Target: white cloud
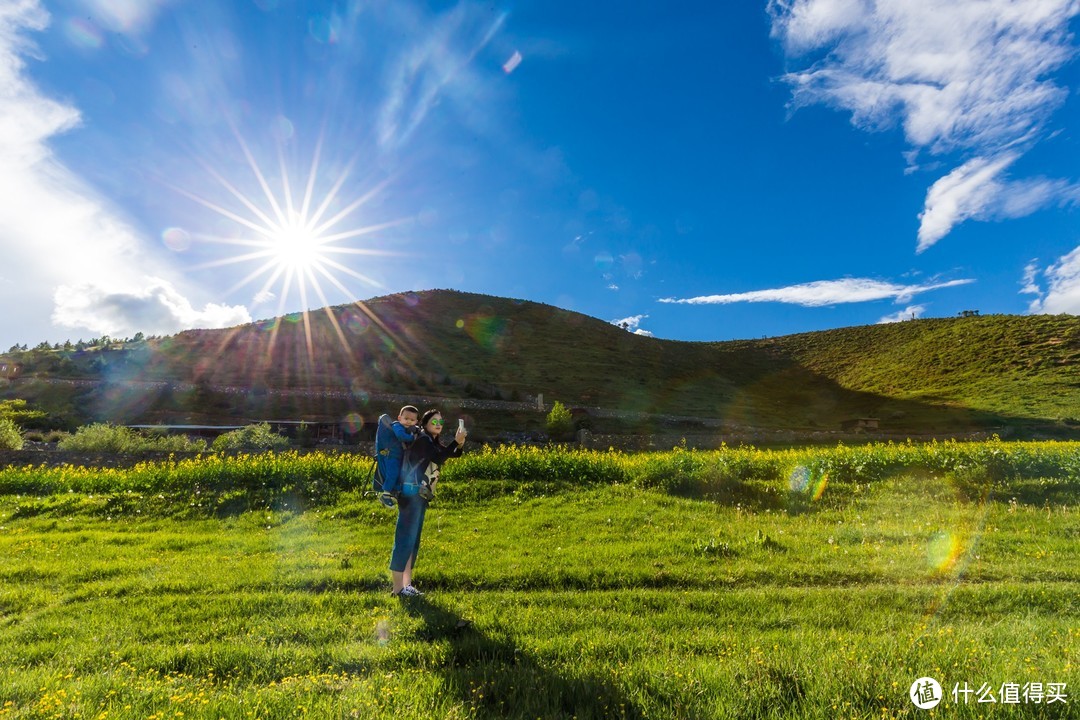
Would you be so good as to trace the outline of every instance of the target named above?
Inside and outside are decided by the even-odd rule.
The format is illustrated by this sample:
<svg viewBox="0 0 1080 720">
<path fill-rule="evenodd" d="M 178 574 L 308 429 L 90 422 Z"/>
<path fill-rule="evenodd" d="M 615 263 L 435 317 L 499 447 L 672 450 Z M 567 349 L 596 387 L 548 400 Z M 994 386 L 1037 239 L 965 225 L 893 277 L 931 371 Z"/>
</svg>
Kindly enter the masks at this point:
<svg viewBox="0 0 1080 720">
<path fill-rule="evenodd" d="M 484 81 L 480 73 L 470 67 L 477 54 L 490 42 L 506 20 L 506 13 L 498 13 L 493 17 L 486 6 L 460 2 L 450 10 L 437 16 L 429 15 L 419 8 L 403 3 L 391 3 L 383 7 L 391 13 L 390 24 L 403 34 L 423 39 L 419 42 L 405 45 L 399 57 L 388 65 L 391 69 L 385 81 L 387 98 L 380 110 L 378 120 L 378 136 L 384 150 L 395 150 L 401 147 L 423 123 L 432 109 L 444 101 L 453 108 L 466 123 L 474 127 L 484 127 L 489 121 L 480 109 L 489 105 L 490 83 Z"/>
<path fill-rule="evenodd" d="M 1042 296 L 1042 291 L 1036 281 L 1039 273 L 1038 260 L 1034 259 L 1025 267 L 1023 279 L 1023 286 L 1019 293 L 1024 294 L 1032 294 Z"/>
<path fill-rule="evenodd" d="M 137 33 L 142 31 L 150 25 L 161 10 L 173 0 L 79 0 L 79 4 L 96 19 L 101 22 L 112 31 L 124 33 Z"/>
<path fill-rule="evenodd" d="M 640 327 L 641 322 L 650 316 L 646 314 L 642 314 L 611 321 L 611 324 L 621 327 L 637 335 L 649 337 L 654 337 L 653 333 Z"/>
<path fill-rule="evenodd" d="M 1066 313 L 1071 314 L 1080 314 L 1080 247 L 1078 247 L 1047 268 L 1043 274 L 1048 284 L 1047 292 L 1031 303 L 1029 310 L 1033 313 L 1050 314 Z M 1034 272 L 1029 264 L 1028 271 L 1033 276 L 1029 286 L 1034 286 Z"/>
<path fill-rule="evenodd" d="M 1075 202 L 1080 195 L 1080 188 L 1060 180 L 1035 179 L 1011 181 L 1004 177 L 1004 171 L 1019 157 L 1014 153 L 993 159 L 981 157 L 974 158 L 934 183 L 928 192 L 919 230 L 917 252 L 924 251 L 950 232 L 953 227 L 967 219 L 990 220 L 1022 217 L 1053 203 Z"/>
<path fill-rule="evenodd" d="M 24 77 L 25 64 L 21 56 L 35 53 L 34 47 L 22 36 L 25 31 L 40 31 L 48 25 L 49 17 L 36 0 L 15 0 L 14 4 L 0 4 L 0 168 L 5 178 L 10 178 L 19 171 L 41 160 L 47 153 L 42 143 L 48 137 L 69 130 L 80 122 L 78 111 L 41 95 Z M 17 207 L 6 192 L 0 195 L 0 202 Z"/>
<path fill-rule="evenodd" d="M 632 316 L 625 318 L 611 321 L 611 324 L 622 327 L 625 326 L 630 329 L 638 328 L 642 320 L 649 316 L 645 314 L 641 314 L 639 315 Z"/>
<path fill-rule="evenodd" d="M 36 52 L 25 34 L 46 28 L 50 18 L 37 0 L 16 0 L 0 4 L 0 235 L 4 240 L 4 276 L 19 278 L 18 289 L 9 283 L 0 284 L 0 303 L 7 307 L 18 302 L 19 313 L 4 313 L 4 333 L 41 336 L 49 325 L 51 303 L 59 301 L 54 314 L 66 327 L 113 328 L 112 332 L 123 332 L 123 302 L 110 305 L 106 299 L 150 293 L 175 310 L 176 325 L 133 329 L 163 334 L 188 327 L 186 318 L 202 316 L 200 322 L 233 321 L 247 312 L 242 307 L 216 311 L 212 305 L 198 314 L 167 280 L 172 273 L 155 253 L 156 244 L 141 235 L 116 207 L 63 164 L 48 147 L 50 138 L 78 127 L 81 118 L 78 109 L 45 96 L 27 77 L 24 58 Z M 162 322 L 169 314 L 143 312 L 143 316 Z M 79 291 L 88 294 L 82 302 L 75 296 Z M 131 304 L 132 317 L 140 316 Z M 95 319 L 96 309 L 104 314 Z"/>
<path fill-rule="evenodd" d="M 1077 191 L 1073 182 L 1046 180 L 985 186 L 1018 156 L 1042 137 L 1051 114 L 1061 106 L 1068 92 L 1050 77 L 1077 54 L 1069 24 L 1080 12 L 1077 0 L 855 0 L 769 0 L 774 36 L 780 38 L 792 59 L 826 50 L 828 54 L 807 68 L 786 74 L 795 107 L 821 103 L 851 111 L 853 124 L 868 131 L 890 127 L 899 119 L 908 142 L 917 150 L 939 155 L 954 152 L 974 158 L 934 185 L 928 194 L 918 241 L 920 250 L 930 246 L 963 220 L 1020 217 Z"/>
<path fill-rule="evenodd" d="M 74 328 L 87 328 L 95 332 L 115 336 L 129 336 L 140 331 L 149 334 L 169 334 L 186 329 L 227 327 L 251 322 L 252 318 L 245 308 L 208 303 L 200 312 L 167 281 L 148 277 L 149 285 L 139 290 L 109 292 L 95 285 L 62 286 L 56 290 L 53 321 L 59 325 Z"/>
<path fill-rule="evenodd" d="M 893 299 L 898 302 L 906 302 L 916 295 L 933 290 L 968 284 L 975 280 L 964 279 L 924 285 L 903 285 L 865 278 L 850 278 L 841 280 L 817 281 L 780 288 L 733 294 L 703 296 L 684 299 L 666 298 L 659 301 L 666 303 L 693 304 L 730 304 L 744 302 L 776 302 L 800 305 L 806 307 L 819 307 L 840 304 Z"/>
<path fill-rule="evenodd" d="M 884 324 L 900 322 L 921 317 L 926 310 L 926 306 L 922 305 L 911 305 L 896 313 L 884 316 L 878 320 L 878 324 Z"/>
<path fill-rule="evenodd" d="M 820 0 L 816 2 L 801 2 L 797 0 L 775 0 L 768 5 L 776 23 L 772 34 L 783 37 L 789 49 L 793 51 L 806 51 L 832 42 L 851 29 L 862 24 L 866 14 L 862 0 Z"/>
</svg>

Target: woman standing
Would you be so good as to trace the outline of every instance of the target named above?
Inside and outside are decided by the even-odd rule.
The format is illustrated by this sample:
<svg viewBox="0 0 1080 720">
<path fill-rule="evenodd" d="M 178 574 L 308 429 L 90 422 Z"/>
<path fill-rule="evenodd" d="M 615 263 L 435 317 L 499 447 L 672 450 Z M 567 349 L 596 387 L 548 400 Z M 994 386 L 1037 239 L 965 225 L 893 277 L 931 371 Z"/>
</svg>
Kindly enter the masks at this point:
<svg viewBox="0 0 1080 720">
<path fill-rule="evenodd" d="M 422 430 L 405 454 L 401 469 L 400 495 L 398 499 L 399 512 L 390 564 L 393 580 L 393 595 L 400 597 L 416 597 L 423 595 L 411 585 L 412 572 L 417 556 L 425 513 L 438 477 L 439 467 L 447 458 L 460 456 L 466 437 L 464 429 L 460 426 L 451 445 L 444 446 L 438 440 L 444 426 L 442 416 L 437 409 L 426 410 L 421 418 Z"/>
</svg>

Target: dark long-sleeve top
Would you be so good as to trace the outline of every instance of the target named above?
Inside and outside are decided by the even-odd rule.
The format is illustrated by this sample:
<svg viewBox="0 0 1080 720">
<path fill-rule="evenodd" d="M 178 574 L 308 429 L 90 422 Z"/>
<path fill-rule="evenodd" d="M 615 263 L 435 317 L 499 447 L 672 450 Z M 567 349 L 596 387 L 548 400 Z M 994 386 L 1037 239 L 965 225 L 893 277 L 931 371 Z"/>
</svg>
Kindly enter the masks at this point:
<svg viewBox="0 0 1080 720">
<path fill-rule="evenodd" d="M 407 449 L 403 460 L 401 473 L 402 491 L 407 494 L 415 494 L 421 482 L 435 477 L 439 466 L 449 457 L 459 457 L 462 453 L 462 447 L 454 440 L 448 445 L 443 445 L 434 437 L 423 430 Z"/>
</svg>

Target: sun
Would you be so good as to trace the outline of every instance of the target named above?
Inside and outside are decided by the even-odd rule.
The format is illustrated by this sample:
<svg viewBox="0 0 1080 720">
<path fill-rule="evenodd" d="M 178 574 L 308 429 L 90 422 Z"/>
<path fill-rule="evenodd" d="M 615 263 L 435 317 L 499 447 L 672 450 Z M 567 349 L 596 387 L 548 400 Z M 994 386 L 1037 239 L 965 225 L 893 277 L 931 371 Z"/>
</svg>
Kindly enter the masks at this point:
<svg viewBox="0 0 1080 720">
<path fill-rule="evenodd" d="M 394 253 L 349 245 L 351 241 L 396 225 L 402 220 L 373 224 L 356 224 L 356 213 L 386 186 L 385 181 L 351 202 L 342 203 L 338 195 L 350 175 L 356 159 L 346 165 L 328 192 L 319 200 L 315 195 L 323 140 L 316 145 L 303 195 L 298 197 L 294 192 L 285 161 L 279 150 L 280 172 L 280 192 L 274 191 L 242 136 L 237 131 L 236 138 L 263 195 L 250 198 L 205 162 L 203 167 L 244 209 L 233 209 L 179 187 L 173 189 L 234 223 L 239 231 L 226 237 L 194 234 L 199 240 L 244 248 L 240 252 L 199 266 L 204 268 L 252 262 L 257 266 L 225 293 L 232 294 L 264 277 L 263 285 L 254 295 L 256 303 L 274 297 L 278 298 L 278 315 L 284 314 L 288 301 L 298 295 L 301 309 L 306 314 L 317 300 L 323 308 L 329 306 L 324 283 L 355 301 L 356 295 L 342 282 L 349 277 L 378 290 L 384 287 L 368 273 L 359 272 L 354 265 L 339 261 L 345 257 L 390 255 Z"/>
<path fill-rule="evenodd" d="M 306 272 L 310 269 L 323 266 L 328 257 L 323 255 L 320 238 L 308 228 L 294 215 L 287 226 L 283 227 L 269 238 L 270 249 L 273 250 L 273 257 L 280 268 L 297 272 Z"/>
</svg>

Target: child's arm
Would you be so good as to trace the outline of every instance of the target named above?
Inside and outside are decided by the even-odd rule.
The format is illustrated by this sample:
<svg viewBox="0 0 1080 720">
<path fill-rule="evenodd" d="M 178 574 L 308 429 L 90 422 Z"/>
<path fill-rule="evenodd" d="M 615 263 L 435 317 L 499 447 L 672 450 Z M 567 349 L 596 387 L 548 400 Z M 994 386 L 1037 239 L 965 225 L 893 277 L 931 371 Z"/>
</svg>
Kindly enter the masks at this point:
<svg viewBox="0 0 1080 720">
<path fill-rule="evenodd" d="M 391 428 L 396 438 L 403 443 L 410 444 L 415 440 L 418 434 L 402 425 L 400 422 L 396 421 L 392 423 Z"/>
</svg>

